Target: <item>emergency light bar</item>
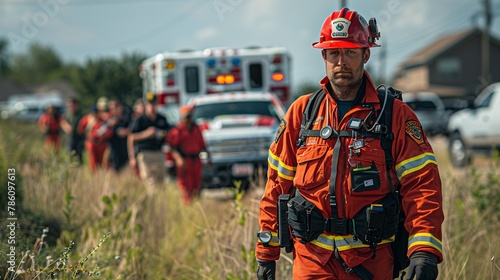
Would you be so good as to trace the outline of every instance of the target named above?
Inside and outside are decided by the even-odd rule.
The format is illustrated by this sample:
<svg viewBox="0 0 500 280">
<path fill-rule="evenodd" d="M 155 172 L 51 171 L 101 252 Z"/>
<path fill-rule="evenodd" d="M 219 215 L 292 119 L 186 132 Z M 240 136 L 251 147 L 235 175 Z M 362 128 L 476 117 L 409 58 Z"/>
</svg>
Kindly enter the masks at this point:
<svg viewBox="0 0 500 280">
<path fill-rule="evenodd" d="M 216 78 L 216 82 L 219 84 L 233 84 L 235 81 L 235 77 L 232 75 L 218 75 Z"/>
</svg>

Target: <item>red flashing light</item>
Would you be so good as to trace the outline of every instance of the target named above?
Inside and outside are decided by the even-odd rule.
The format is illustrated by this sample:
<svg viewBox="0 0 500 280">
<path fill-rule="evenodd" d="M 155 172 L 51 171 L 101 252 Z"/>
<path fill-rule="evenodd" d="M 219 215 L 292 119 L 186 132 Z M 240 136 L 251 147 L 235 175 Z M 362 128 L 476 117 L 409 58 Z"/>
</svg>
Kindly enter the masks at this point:
<svg viewBox="0 0 500 280">
<path fill-rule="evenodd" d="M 235 67 L 231 69 L 231 73 L 233 74 L 237 74 L 241 73 L 241 69 L 237 67 Z"/>
<path fill-rule="evenodd" d="M 276 54 L 273 59 L 272 62 L 274 64 L 280 64 L 281 62 L 281 55 Z"/>
</svg>

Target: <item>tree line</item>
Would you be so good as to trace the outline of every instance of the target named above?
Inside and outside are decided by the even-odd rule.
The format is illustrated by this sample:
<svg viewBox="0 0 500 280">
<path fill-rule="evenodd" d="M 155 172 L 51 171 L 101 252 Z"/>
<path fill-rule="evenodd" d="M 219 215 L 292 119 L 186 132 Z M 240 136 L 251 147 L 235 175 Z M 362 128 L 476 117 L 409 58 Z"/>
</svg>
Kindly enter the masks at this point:
<svg viewBox="0 0 500 280">
<path fill-rule="evenodd" d="M 90 106 L 100 97 L 117 98 L 128 104 L 132 104 L 134 100 L 142 96 L 141 80 L 138 73 L 138 66 L 147 56 L 143 54 L 136 53 L 124 54 L 117 58 L 113 57 L 90 58 L 81 64 L 73 62 L 65 62 L 53 48 L 36 42 L 30 44 L 26 53 L 10 54 L 8 40 L 0 37 L 0 79 L 10 79 L 21 85 L 32 86 L 54 81 L 67 81 L 77 93 L 81 103 L 85 106 Z"/>
<path fill-rule="evenodd" d="M 137 53 L 124 54 L 117 58 L 113 57 L 89 58 L 82 64 L 64 61 L 53 47 L 34 42 L 29 45 L 28 50 L 24 53 L 10 54 L 8 40 L 0 37 L 0 78 L 12 80 L 21 85 L 32 86 L 54 81 L 67 81 L 77 93 L 81 104 L 87 107 L 94 103 L 100 97 L 117 98 L 126 104 L 131 105 L 138 98 L 142 97 L 142 83 L 138 71 L 138 65 L 149 56 Z M 313 92 L 319 88 L 319 82 L 305 82 L 297 86 L 292 92 L 292 98 L 294 99 L 303 94 Z"/>
</svg>

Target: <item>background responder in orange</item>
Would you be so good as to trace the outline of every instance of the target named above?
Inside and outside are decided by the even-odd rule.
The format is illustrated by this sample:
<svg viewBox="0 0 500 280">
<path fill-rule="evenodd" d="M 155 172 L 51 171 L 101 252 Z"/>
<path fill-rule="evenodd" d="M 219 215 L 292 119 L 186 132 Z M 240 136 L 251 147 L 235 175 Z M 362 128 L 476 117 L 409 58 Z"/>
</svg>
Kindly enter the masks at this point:
<svg viewBox="0 0 500 280">
<path fill-rule="evenodd" d="M 201 190 L 202 168 L 202 163 L 199 156 L 200 152 L 206 151 L 206 146 L 200 129 L 192 120 L 192 106 L 182 106 L 180 109 L 180 115 L 181 119 L 179 124 L 168 133 L 167 142 L 171 145 L 173 157 L 175 161 L 176 167 L 177 182 L 181 192 L 181 197 L 184 204 L 190 204 L 193 198 L 199 195 Z"/>
<path fill-rule="evenodd" d="M 364 146 L 353 154 L 350 146 L 356 140 L 348 137 L 334 138 L 307 137 L 303 145 L 296 147 L 303 113 L 310 95 L 300 96 L 290 107 L 270 148 L 269 157 L 268 181 L 261 201 L 259 219 L 261 231 L 270 231 L 273 237 L 277 236 L 277 201 L 280 194 L 293 194 L 297 192 L 319 209 L 324 219 L 332 217 L 329 196 L 330 174 L 336 174 L 335 185 L 338 218 L 352 219 L 360 211 L 391 193 L 387 178 L 385 156 L 379 139 L 364 139 Z M 405 226 L 409 233 L 408 252 L 410 263 L 408 270 L 408 279 L 435 279 L 437 275 L 437 263 L 442 261 L 441 225 L 443 221 L 441 183 L 436 160 L 431 147 L 414 112 L 400 100 L 395 100 L 393 106 L 392 131 L 394 138 L 392 145 L 393 168 L 390 170 L 392 185 L 398 188 L 401 196 L 402 209 L 407 216 Z M 363 67 L 370 57 L 370 47 L 375 47 L 376 34 L 370 32 L 367 22 L 357 13 L 344 8 L 331 14 L 323 24 L 319 41 L 312 45 L 321 50 L 326 69 L 326 77 L 319 83 L 326 93 L 311 129 L 319 130 L 328 125 L 337 130 L 348 130 L 348 121 L 354 118 L 364 120 L 370 114 L 372 105 L 380 111 L 381 106 L 376 90 L 370 77 Z M 334 255 L 335 249 L 349 269 L 361 265 L 373 275 L 373 279 L 392 279 L 393 259 L 388 240 L 377 244 L 375 257 L 371 248 L 352 235 L 341 236 L 324 231 L 318 238 L 304 244 L 294 237 L 293 266 L 293 279 L 361 279 L 358 275 L 343 267 Z M 280 250 L 276 241 L 264 244 L 259 240 L 256 245 L 256 257 L 259 265 L 257 273 L 258 279 L 274 279 L 276 267 L 275 260 L 279 259 Z M 369 166 L 376 165 L 381 183 L 377 189 L 355 192 L 351 183 L 351 172 L 355 166 Z M 331 171 L 333 163 L 333 148 L 337 141 L 341 141 L 335 173 Z"/>
<path fill-rule="evenodd" d="M 78 126 L 78 132 L 86 135 L 85 144 L 85 148 L 87 152 L 90 171 L 92 172 L 96 171 L 97 167 L 101 167 L 104 159 L 104 154 L 107 148 L 107 141 L 112 137 L 113 133 L 112 129 L 106 125 L 106 119 L 107 113 L 105 107 L 102 105 L 98 107 L 92 107 L 91 112 L 82 118 Z"/>
<path fill-rule="evenodd" d="M 54 148 L 56 152 L 59 151 L 60 145 L 61 121 L 61 117 L 58 113 L 56 109 L 53 105 L 48 105 L 44 114 L 41 115 L 38 122 L 40 129 L 45 135 L 45 146 L 46 148 L 50 147 Z"/>
</svg>

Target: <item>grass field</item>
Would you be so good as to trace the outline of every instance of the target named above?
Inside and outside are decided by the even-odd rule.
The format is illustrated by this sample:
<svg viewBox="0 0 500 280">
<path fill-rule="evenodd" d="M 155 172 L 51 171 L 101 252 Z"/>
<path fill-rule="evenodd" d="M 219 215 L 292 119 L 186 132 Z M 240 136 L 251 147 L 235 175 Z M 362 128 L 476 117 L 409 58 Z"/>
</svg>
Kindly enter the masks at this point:
<svg viewBox="0 0 500 280">
<path fill-rule="evenodd" d="M 261 189 L 252 189 L 243 196 L 234 196 L 230 199 L 212 195 L 204 196 L 188 207 L 181 205 L 177 188 L 174 182 L 152 189 L 148 188 L 129 171 L 118 174 L 103 170 L 91 175 L 86 167 L 80 168 L 68 160 L 66 152 L 56 155 L 44 149 L 41 136 L 34 125 L 0 121 L 0 170 L 1 210 L 0 251 L 9 252 L 7 221 L 7 179 L 3 176 L 13 167 L 16 171 L 16 214 L 19 226 L 15 234 L 16 267 L 24 272 L 15 279 L 173 279 L 255 279 L 254 245 L 256 241 L 258 205 Z M 445 216 L 443 245 L 445 261 L 440 265 L 440 279 L 500 279 L 498 255 L 500 251 L 500 239 L 497 233 L 500 229 L 500 176 L 497 161 L 485 157 L 475 160 L 472 167 L 465 169 L 453 169 L 448 161 L 445 138 L 432 139 L 442 176 Z M 291 254 L 283 254 L 278 264 L 277 279 L 291 279 Z M 3 252 L 0 257 L 0 279 L 14 279 L 12 273 L 7 274 L 9 256 Z"/>
</svg>

